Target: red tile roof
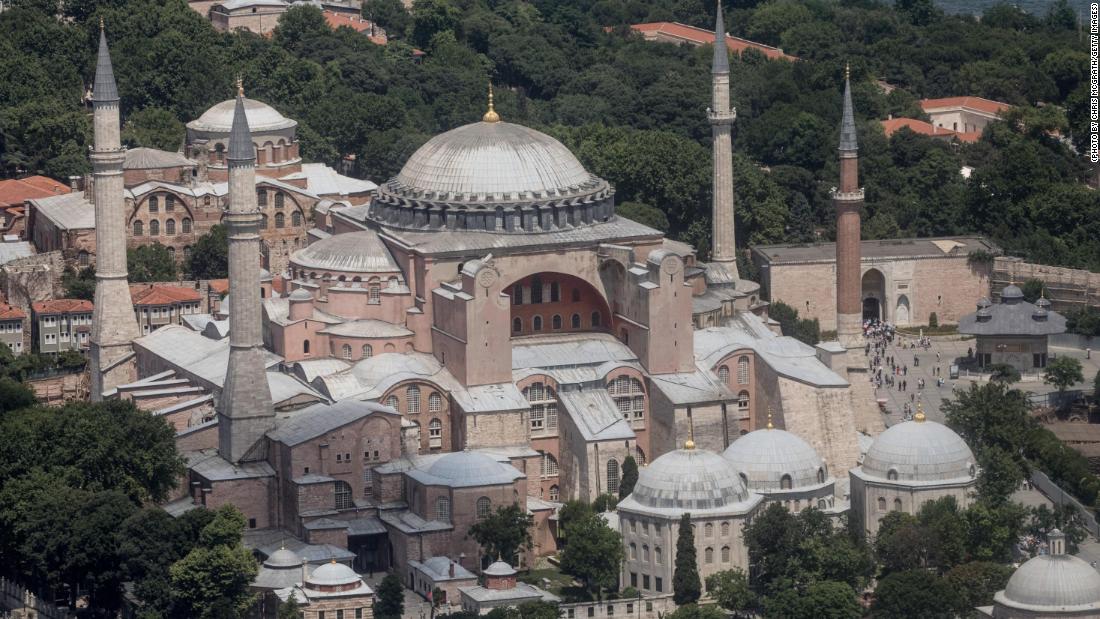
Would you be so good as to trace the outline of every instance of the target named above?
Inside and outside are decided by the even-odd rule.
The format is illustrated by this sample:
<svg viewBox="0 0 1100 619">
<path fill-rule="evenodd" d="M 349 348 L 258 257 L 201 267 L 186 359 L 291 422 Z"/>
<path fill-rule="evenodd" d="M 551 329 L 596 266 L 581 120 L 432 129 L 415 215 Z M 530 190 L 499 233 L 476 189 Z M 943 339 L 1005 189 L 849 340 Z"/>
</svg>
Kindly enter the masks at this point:
<svg viewBox="0 0 1100 619">
<path fill-rule="evenodd" d="M 131 296 L 135 306 L 158 305 L 170 305 L 182 302 L 197 302 L 201 300 L 201 295 L 196 289 L 177 286 L 146 284 L 132 284 L 130 288 Z"/>
<path fill-rule="evenodd" d="M 1002 111 L 1011 108 L 1010 104 L 1005 103 L 972 96 L 961 96 L 959 97 L 953 97 L 934 99 L 925 99 L 921 100 L 921 106 L 925 113 L 935 109 L 950 108 L 967 108 L 989 114 L 997 114 Z"/>
<path fill-rule="evenodd" d="M 219 294 L 223 295 L 227 293 L 229 289 L 229 284 L 228 279 L 216 279 L 208 281 L 208 285 L 210 289 Z"/>
<path fill-rule="evenodd" d="M 383 45 L 387 44 L 387 38 L 384 32 L 380 28 L 374 29 L 375 34 L 369 34 L 372 29 L 372 25 L 370 21 L 365 19 L 358 15 L 337 12 L 329 10 L 323 10 L 323 14 L 328 25 L 334 29 L 341 27 L 349 27 L 361 33 L 367 32 L 370 40 L 376 44 Z"/>
<path fill-rule="evenodd" d="M 25 200 L 70 193 L 71 189 L 67 185 L 44 176 L 30 176 L 20 179 L 12 179 L 0 181 L 0 208 L 9 206 L 22 205 Z"/>
<path fill-rule="evenodd" d="M 22 319 L 26 317 L 25 312 L 18 308 L 4 303 L 0 303 L 0 320 L 9 320 Z"/>
<path fill-rule="evenodd" d="M 978 141 L 981 136 L 981 132 L 957 132 L 940 127 L 936 127 L 926 121 L 908 118 L 894 118 L 881 121 L 886 136 L 889 137 L 902 128 L 907 128 L 916 133 L 933 137 L 953 138 L 966 143 L 972 143 Z"/>
<path fill-rule="evenodd" d="M 273 277 L 272 286 L 273 291 L 281 295 L 287 290 L 286 279 L 280 275 Z"/>
<path fill-rule="evenodd" d="M 713 44 L 715 35 L 713 31 L 703 29 L 675 22 L 654 22 L 631 25 L 631 29 L 642 34 L 648 38 L 654 37 L 658 35 L 694 45 Z M 797 57 L 785 54 L 780 49 L 744 39 L 727 35 L 726 40 L 728 49 L 739 54 L 750 48 L 758 50 L 770 59 L 776 59 L 797 60 Z"/>
<path fill-rule="evenodd" d="M 32 304 L 32 309 L 35 314 L 48 314 L 79 313 L 92 312 L 94 307 L 91 301 L 76 299 L 56 299 L 54 300 L 36 302 Z"/>
</svg>

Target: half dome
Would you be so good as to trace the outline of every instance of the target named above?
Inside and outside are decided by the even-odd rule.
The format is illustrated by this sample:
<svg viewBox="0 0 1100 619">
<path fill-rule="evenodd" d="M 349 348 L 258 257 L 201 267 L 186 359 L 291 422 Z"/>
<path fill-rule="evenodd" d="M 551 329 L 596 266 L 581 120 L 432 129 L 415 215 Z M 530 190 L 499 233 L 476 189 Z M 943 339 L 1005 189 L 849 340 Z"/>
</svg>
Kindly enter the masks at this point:
<svg viewBox="0 0 1100 619">
<path fill-rule="evenodd" d="M 359 274 L 378 273 L 401 273 L 400 269 L 389 250 L 375 231 L 366 230 L 334 235 L 315 242 L 293 253 L 290 259 L 291 266 L 301 269 L 315 269 L 319 271 L 334 271 Z"/>
<path fill-rule="evenodd" d="M 887 480 L 932 482 L 974 479 L 976 475 L 974 455 L 963 439 L 950 428 L 932 421 L 907 421 L 890 427 L 876 438 L 867 453 L 860 468 L 868 476 Z"/>
<path fill-rule="evenodd" d="M 253 134 L 292 128 L 297 126 L 297 122 L 287 118 L 269 105 L 260 101 L 244 98 L 245 114 L 250 130 Z M 197 119 L 192 121 L 187 124 L 188 129 L 201 132 L 220 133 L 229 133 L 232 126 L 232 121 L 236 102 L 236 98 L 223 101 L 211 107 Z"/>
<path fill-rule="evenodd" d="M 749 490 L 767 492 L 802 488 L 824 484 L 828 479 L 823 460 L 811 446 L 799 437 L 785 430 L 768 428 L 754 431 L 738 438 L 723 452 L 722 457 L 731 463 L 746 483 Z M 790 485 L 785 487 L 784 477 L 789 477 Z"/>
</svg>

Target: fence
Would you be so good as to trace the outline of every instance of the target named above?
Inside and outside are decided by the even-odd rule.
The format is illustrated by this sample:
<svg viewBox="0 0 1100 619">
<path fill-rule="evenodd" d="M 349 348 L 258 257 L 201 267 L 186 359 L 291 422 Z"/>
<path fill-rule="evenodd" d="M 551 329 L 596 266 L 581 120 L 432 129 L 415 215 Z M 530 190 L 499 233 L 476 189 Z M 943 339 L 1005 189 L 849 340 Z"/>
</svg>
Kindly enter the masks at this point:
<svg viewBox="0 0 1100 619">
<path fill-rule="evenodd" d="M 559 604 L 559 616 L 563 619 L 657 619 L 668 614 L 676 609 L 672 594 L 626 599 L 568 603 Z"/>
<path fill-rule="evenodd" d="M 1092 536 L 1100 536 L 1100 526 L 1091 510 L 1071 495 L 1063 490 L 1041 471 L 1034 470 L 1030 479 L 1032 484 L 1051 501 L 1058 505 L 1072 505 L 1079 513 L 1084 526 Z"/>
<path fill-rule="evenodd" d="M 1043 406 L 1050 406 L 1055 408 L 1059 408 L 1073 403 L 1085 397 L 1090 392 L 1081 390 L 1068 390 L 1060 394 L 1057 391 L 1045 393 L 1028 393 L 1027 398 L 1030 405 L 1034 407 Z"/>
<path fill-rule="evenodd" d="M 3 609 L 9 609 L 16 612 L 0 616 L 7 616 L 31 619 L 68 619 L 73 616 L 65 609 L 56 607 L 44 601 L 15 581 L 0 577 L 0 612 L 7 612 Z"/>
</svg>

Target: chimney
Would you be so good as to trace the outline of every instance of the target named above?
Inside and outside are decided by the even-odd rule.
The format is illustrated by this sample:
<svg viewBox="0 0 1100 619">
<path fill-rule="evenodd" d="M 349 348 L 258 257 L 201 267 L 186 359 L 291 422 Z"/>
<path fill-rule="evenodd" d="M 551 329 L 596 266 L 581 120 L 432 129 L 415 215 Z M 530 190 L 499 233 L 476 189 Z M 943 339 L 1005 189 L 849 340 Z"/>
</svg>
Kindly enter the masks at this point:
<svg viewBox="0 0 1100 619">
<path fill-rule="evenodd" d="M 450 578 L 454 578 L 455 574 L 455 564 L 453 560 L 451 560 L 449 566 L 449 571 L 448 569 L 449 576 Z"/>
</svg>

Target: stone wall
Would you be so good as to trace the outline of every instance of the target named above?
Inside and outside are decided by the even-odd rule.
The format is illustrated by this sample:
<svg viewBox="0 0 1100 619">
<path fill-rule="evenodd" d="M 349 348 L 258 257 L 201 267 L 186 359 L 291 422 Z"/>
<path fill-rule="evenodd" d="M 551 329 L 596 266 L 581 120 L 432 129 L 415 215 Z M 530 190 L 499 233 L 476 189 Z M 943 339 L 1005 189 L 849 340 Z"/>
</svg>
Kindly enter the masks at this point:
<svg viewBox="0 0 1100 619">
<path fill-rule="evenodd" d="M 61 251 L 55 251 L 30 256 L 9 261 L 0 268 L 0 291 L 10 304 L 25 310 L 29 315 L 32 302 L 64 297 L 61 279 L 65 265 L 65 260 Z"/>
</svg>

